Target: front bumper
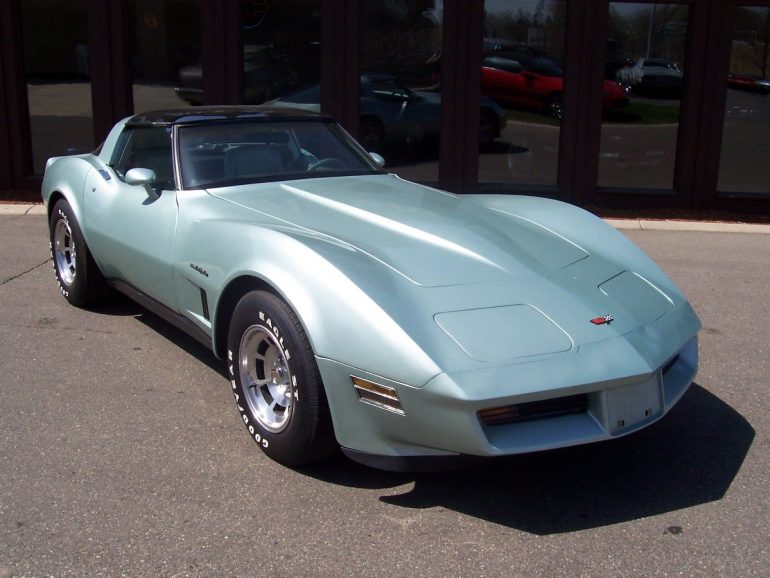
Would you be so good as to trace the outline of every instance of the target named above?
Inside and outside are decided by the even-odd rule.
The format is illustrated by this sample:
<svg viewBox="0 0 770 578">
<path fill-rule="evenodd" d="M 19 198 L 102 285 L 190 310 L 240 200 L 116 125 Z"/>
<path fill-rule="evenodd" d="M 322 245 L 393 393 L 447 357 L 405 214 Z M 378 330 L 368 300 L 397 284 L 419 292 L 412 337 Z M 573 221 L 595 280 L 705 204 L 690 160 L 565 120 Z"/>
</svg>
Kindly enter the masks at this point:
<svg viewBox="0 0 770 578">
<path fill-rule="evenodd" d="M 575 351 L 525 363 L 479 368 L 471 371 L 439 374 L 422 387 L 411 387 L 320 357 L 318 363 L 329 399 L 337 440 L 349 456 L 359 461 L 387 469 L 404 469 L 409 461 L 416 461 L 419 468 L 435 469 L 429 464 L 440 464 L 447 458 L 462 456 L 499 456 L 538 451 L 610 439 L 639 430 L 662 418 L 684 394 L 697 373 L 698 353 L 696 333 L 701 324 L 687 305 L 678 315 L 667 315 L 652 326 L 641 327 L 622 336 L 582 346 Z M 484 423 L 478 412 L 492 408 L 570 397 L 583 397 L 583 411 L 491 425 Z M 404 410 L 404 416 L 360 402 L 351 384 L 351 375 L 395 388 Z"/>
</svg>

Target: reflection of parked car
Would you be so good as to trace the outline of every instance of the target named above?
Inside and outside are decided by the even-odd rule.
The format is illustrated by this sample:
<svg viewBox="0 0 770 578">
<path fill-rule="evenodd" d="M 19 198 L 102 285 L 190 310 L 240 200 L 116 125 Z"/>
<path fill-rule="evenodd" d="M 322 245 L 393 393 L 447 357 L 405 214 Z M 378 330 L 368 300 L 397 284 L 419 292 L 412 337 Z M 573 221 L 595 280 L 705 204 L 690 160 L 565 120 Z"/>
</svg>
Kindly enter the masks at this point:
<svg viewBox="0 0 770 578">
<path fill-rule="evenodd" d="M 770 91 L 770 80 L 752 75 L 748 75 L 728 74 L 727 82 L 729 87 L 734 89 L 758 92 L 762 94 L 768 94 Z"/>
<path fill-rule="evenodd" d="M 412 154 L 422 151 L 426 144 L 437 141 L 439 135 L 441 94 L 433 92 L 411 90 L 394 77 L 386 74 L 367 74 L 361 76 L 360 111 L 361 115 L 359 141 L 367 150 L 378 152 L 388 145 L 405 145 Z M 480 142 L 485 145 L 498 137 L 505 122 L 505 112 L 494 102 L 483 97 L 481 104 Z M 320 87 L 315 87 L 266 103 L 275 106 L 287 106 L 315 111 L 320 110 Z"/>
<path fill-rule="evenodd" d="M 243 79 L 244 85 L 244 99 L 246 103 L 257 104 L 273 98 L 278 94 L 290 89 L 297 84 L 298 76 L 291 68 L 287 60 L 271 47 L 256 45 L 244 45 Z M 178 96 L 189 103 L 195 105 L 202 105 L 202 72 L 201 63 L 182 68 L 179 72 L 179 85 L 175 90 Z"/>
<path fill-rule="evenodd" d="M 608 39 L 605 45 L 604 78 L 610 80 L 616 80 L 616 75 L 618 70 L 624 67 L 628 67 L 633 65 L 633 61 L 628 58 L 626 51 L 622 43 L 614 39 Z"/>
<path fill-rule="evenodd" d="M 483 52 L 485 56 L 502 56 L 510 59 L 522 61 L 529 61 L 535 58 L 549 57 L 548 53 L 541 49 L 524 44 L 512 42 L 502 39 L 491 38 L 483 40 Z"/>
<path fill-rule="evenodd" d="M 509 195 L 456 195 L 411 183 L 381 170 L 377 163 L 328 117 L 264 107 L 210 107 L 141 114 L 117 123 L 97 153 L 49 159 L 41 186 L 48 216 L 52 257 L 58 289 L 72 305 L 86 306 L 111 285 L 196 339 L 221 359 L 244 428 L 269 458 L 294 466 L 320 460 L 339 448 L 356 461 L 385 469 L 438 468 L 475 456 L 502 456 L 615 439 L 642 429 L 661 419 L 687 391 L 697 371 L 699 319 L 684 296 L 660 268 L 616 229 L 582 209 L 550 199 Z M 683 423 L 680 429 L 695 437 L 698 431 Z M 73 345 L 66 338 L 59 345 L 65 354 Z M 170 420 L 179 408 L 167 407 Z"/>
<path fill-rule="evenodd" d="M 496 56 L 487 56 L 482 63 L 482 94 L 500 102 L 529 108 L 546 109 L 554 118 L 562 119 L 563 69 L 556 61 L 546 58 L 535 58 L 525 64 L 517 60 Z M 628 100 L 625 92 L 617 83 L 605 80 L 603 84 L 604 96 L 603 102 L 605 111 L 627 105 Z"/>
<path fill-rule="evenodd" d="M 683 73 L 674 62 L 657 58 L 639 58 L 632 66 L 621 68 L 617 73 L 616 77 L 618 82 L 629 87 L 638 92 L 669 92 L 677 95 L 681 94 Z"/>
</svg>

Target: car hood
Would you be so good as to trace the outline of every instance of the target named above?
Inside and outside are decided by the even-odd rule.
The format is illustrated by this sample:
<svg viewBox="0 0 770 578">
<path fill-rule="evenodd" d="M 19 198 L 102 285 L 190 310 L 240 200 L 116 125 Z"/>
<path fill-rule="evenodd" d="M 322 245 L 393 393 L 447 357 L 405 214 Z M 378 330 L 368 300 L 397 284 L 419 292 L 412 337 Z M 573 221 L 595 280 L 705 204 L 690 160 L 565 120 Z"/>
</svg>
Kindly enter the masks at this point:
<svg viewBox="0 0 770 578">
<path fill-rule="evenodd" d="M 411 183 L 390 174 L 301 180 L 213 189 L 209 193 L 252 212 L 254 222 L 299 241 L 344 275 L 403 331 L 444 372 L 490 365 L 516 363 L 544 356 L 573 352 L 590 343 L 639 332 L 656 331 L 657 322 L 687 303 L 663 273 L 640 251 L 608 225 L 571 205 L 535 198 L 486 195 L 463 197 Z M 368 361 L 380 374 L 407 383 L 423 383 L 419 377 L 396 374 L 376 356 Z M 332 345 L 315 344 L 318 354 L 349 364 L 348 353 L 334 348 L 338 340 L 331 340 Z M 320 289 L 342 292 L 335 298 L 326 297 L 325 302 L 357 303 L 359 298 L 337 280 L 335 287 Z M 329 275 L 329 270 L 320 265 L 317 272 L 304 271 L 312 288 L 314 274 Z M 645 353 L 650 359 L 660 357 L 658 350 Z M 249 220 L 249 214 L 240 211 L 239 219 Z"/>
<path fill-rule="evenodd" d="M 535 222 L 481 206 L 468 199 L 404 181 L 392 175 L 309 179 L 211 190 L 211 194 L 248 208 L 272 219 L 277 226 L 307 234 L 322 235 L 368 255 L 415 285 L 437 287 L 498 282 L 533 275 L 547 275 L 587 257 L 588 253 L 576 244 Z"/>
</svg>

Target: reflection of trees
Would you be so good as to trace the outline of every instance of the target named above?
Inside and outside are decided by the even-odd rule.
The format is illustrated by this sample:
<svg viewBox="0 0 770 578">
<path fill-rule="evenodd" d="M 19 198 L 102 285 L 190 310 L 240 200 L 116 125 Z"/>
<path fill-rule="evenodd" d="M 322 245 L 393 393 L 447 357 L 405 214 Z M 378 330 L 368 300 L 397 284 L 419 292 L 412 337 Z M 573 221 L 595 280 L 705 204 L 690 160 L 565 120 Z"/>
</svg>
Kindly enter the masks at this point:
<svg viewBox="0 0 770 578">
<path fill-rule="evenodd" d="M 645 56 L 670 60 L 683 66 L 685 59 L 686 40 L 688 16 L 688 5 L 656 4 L 639 8 L 631 12 L 623 12 L 611 3 L 609 13 L 609 37 L 615 39 L 626 53 L 633 58 Z"/>
<path fill-rule="evenodd" d="M 132 77 L 147 82 L 174 82 L 180 67 L 196 62 L 200 54 L 200 8 L 197 2 L 190 0 L 133 0 L 126 3 L 127 15 L 130 23 L 129 36 L 131 59 Z"/>
<path fill-rule="evenodd" d="M 318 82 L 320 66 L 320 22 L 321 0 L 284 0 L 280 2 L 267 2 L 260 0 L 242 0 L 241 5 L 242 37 L 245 45 L 270 46 L 280 55 L 293 72 L 297 73 L 302 84 L 309 85 Z"/>
<path fill-rule="evenodd" d="M 436 13 L 436 0 L 388 0 L 376 2 L 362 2 L 361 68 L 365 71 L 391 73 L 411 84 L 420 84 L 430 81 L 433 72 L 437 71 L 441 52 L 442 36 L 441 26 Z"/>
<path fill-rule="evenodd" d="M 88 19 L 87 8 L 84 2 L 43 0 L 19 2 L 24 59 L 24 69 L 27 79 L 44 80 L 83 80 L 89 76 L 87 55 L 88 35 Z M 6 43 L 5 36 L 1 42 Z"/>
<path fill-rule="evenodd" d="M 755 8 L 743 7 L 736 10 L 733 28 L 730 72 L 737 74 L 759 75 L 766 78 L 768 70 L 768 43 L 770 39 L 770 8 Z"/>
<path fill-rule="evenodd" d="M 566 18 L 566 2 L 559 0 L 546 2 L 538 2 L 534 10 L 526 10 L 523 6 L 519 6 L 516 11 L 510 10 L 493 12 L 485 9 L 484 22 L 484 37 L 489 38 L 503 39 L 513 44 L 521 44 L 545 50 L 554 58 L 560 59 L 563 54 L 563 42 Z"/>
</svg>

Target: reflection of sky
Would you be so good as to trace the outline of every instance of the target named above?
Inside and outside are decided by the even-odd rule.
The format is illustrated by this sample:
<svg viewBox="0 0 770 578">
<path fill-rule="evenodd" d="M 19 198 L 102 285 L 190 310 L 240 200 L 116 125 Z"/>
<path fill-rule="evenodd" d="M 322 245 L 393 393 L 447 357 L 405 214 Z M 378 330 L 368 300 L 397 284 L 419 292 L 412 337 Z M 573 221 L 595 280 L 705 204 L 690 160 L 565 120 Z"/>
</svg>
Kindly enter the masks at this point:
<svg viewBox="0 0 770 578">
<path fill-rule="evenodd" d="M 508 12 L 517 13 L 520 9 L 526 13 L 535 13 L 538 4 L 543 4 L 546 10 L 551 2 L 542 2 L 542 0 L 486 0 L 484 3 L 485 10 L 489 13 L 503 13 Z"/>
<path fill-rule="evenodd" d="M 438 23 L 443 23 L 443 0 L 435 0 L 435 7 L 432 12 Z"/>
<path fill-rule="evenodd" d="M 547 13 L 550 7 L 554 4 L 566 1 L 567 0 L 547 0 L 544 2 L 541 0 L 486 0 L 484 4 L 486 11 L 490 13 L 501 13 L 510 12 L 515 14 L 520 10 L 526 13 L 532 14 L 537 10 L 538 4 L 542 4 L 543 11 Z M 624 17 L 633 15 L 641 11 L 650 11 L 652 4 L 611 2 L 612 9 Z M 668 4 L 658 4 L 655 6 L 664 6 Z"/>
<path fill-rule="evenodd" d="M 653 7 L 658 8 L 673 5 L 671 4 L 643 4 L 639 3 L 635 4 L 626 4 L 618 2 L 611 2 L 610 4 L 613 11 L 625 18 L 633 16 L 641 12 L 644 13 L 649 13 Z"/>
</svg>

